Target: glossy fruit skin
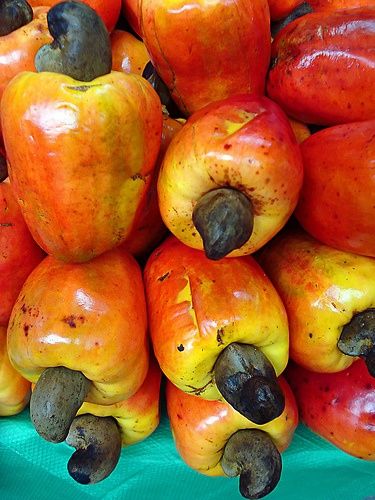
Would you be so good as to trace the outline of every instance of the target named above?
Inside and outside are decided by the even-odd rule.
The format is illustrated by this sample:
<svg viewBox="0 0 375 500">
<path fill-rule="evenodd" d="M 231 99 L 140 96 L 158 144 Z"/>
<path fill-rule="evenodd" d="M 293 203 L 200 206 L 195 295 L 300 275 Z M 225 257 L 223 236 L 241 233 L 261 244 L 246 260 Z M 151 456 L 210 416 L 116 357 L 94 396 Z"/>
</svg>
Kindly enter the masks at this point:
<svg viewBox="0 0 375 500">
<path fill-rule="evenodd" d="M 373 259 L 338 250 L 320 243 L 301 230 L 295 230 L 278 235 L 258 256 L 258 260 L 271 280 L 283 301 L 288 315 L 290 338 L 290 358 L 302 366 L 313 371 L 327 373 L 342 371 L 351 365 L 357 358 L 343 354 L 337 346 L 342 329 L 352 318 L 354 314 L 375 307 L 375 260 Z"/>
<path fill-rule="evenodd" d="M 0 184 L 0 288 L 1 292 L 0 299 L 0 326 L 6 327 L 14 304 L 24 282 L 33 269 L 43 260 L 45 254 L 33 239 L 27 227 L 18 204 L 13 194 L 11 184 L 7 181 Z"/>
<path fill-rule="evenodd" d="M 313 431 L 347 453 L 363 460 L 375 461 L 375 435 L 374 431 L 375 397 L 375 380 L 369 373 L 363 360 L 358 360 L 347 369 L 339 373 L 330 374 L 314 373 L 292 363 L 287 367 L 286 376 L 293 390 L 299 408 L 301 420 Z"/>
<path fill-rule="evenodd" d="M 9 162 L 9 174 L 25 220 L 35 240 L 49 254 L 64 261 L 75 262 L 86 261 L 120 244 L 130 232 L 137 209 L 148 189 L 160 146 L 162 127 L 162 115 L 160 99 L 150 84 L 139 75 L 114 72 L 84 83 L 61 74 L 45 72 L 39 73 L 26 72 L 16 77 L 5 91 L 2 102 L 2 123 L 5 146 Z"/>
<path fill-rule="evenodd" d="M 34 58 L 36 53 L 42 45 L 50 43 L 52 39 L 47 26 L 47 18 L 48 7 L 37 7 L 33 9 L 34 17 L 32 21 L 26 25 L 5 36 L 0 36 L 0 101 L 7 85 L 14 76 L 23 71 L 35 71 Z M 1 123 L 0 125 L 0 137 L 1 135 Z"/>
<path fill-rule="evenodd" d="M 151 357 L 149 367 L 146 378 L 141 386 L 135 394 L 129 398 L 112 405 L 101 405 L 85 402 L 78 411 L 76 415 L 91 414 L 100 417 L 113 417 L 117 421 L 121 434 L 123 447 L 134 444 L 142 441 L 152 434 L 158 426 L 160 421 L 160 414 L 159 403 L 161 376 L 161 371 L 153 357 Z"/>
<path fill-rule="evenodd" d="M 286 314 L 281 300 L 263 271 L 251 256 L 215 261 L 207 259 L 203 252 L 189 248 L 171 236 L 164 241 L 151 255 L 144 270 L 144 276 L 149 315 L 150 332 L 155 354 L 161 368 L 169 380 L 183 391 L 198 395 L 206 399 L 223 399 L 213 379 L 213 369 L 216 359 L 226 346 L 234 342 L 249 344 L 259 348 L 272 364 L 278 376 L 284 369 L 288 360 L 288 328 Z"/>
<path fill-rule="evenodd" d="M 130 33 L 122 30 L 114 30 L 111 34 L 112 60 L 112 69 L 115 71 L 121 71 L 127 73 L 135 73 L 141 75 L 150 59 L 148 52 L 143 42 Z"/>
<path fill-rule="evenodd" d="M 49 367 L 62 366 L 82 372 L 92 383 L 86 400 L 98 404 L 112 404 L 132 396 L 140 387 L 145 379 L 149 364 L 146 304 L 140 267 L 132 256 L 124 251 L 116 249 L 83 264 L 66 264 L 49 256 L 33 271 L 24 284 L 13 310 L 8 329 L 8 351 L 11 362 L 25 378 L 35 383 L 44 369 Z"/>
<path fill-rule="evenodd" d="M 122 0 L 122 11 L 123 15 L 135 33 L 140 37 L 142 37 L 141 28 L 140 0 Z"/>
<path fill-rule="evenodd" d="M 121 6 L 121 0 L 79 0 L 85 3 L 91 7 L 100 15 L 104 22 L 109 32 L 110 32 L 114 29 L 120 14 Z M 62 0 L 28 0 L 28 3 L 32 6 L 42 5 L 50 7 L 60 2 Z"/>
<path fill-rule="evenodd" d="M 304 229 L 321 242 L 344 251 L 375 257 L 375 182 L 374 169 L 375 147 L 375 120 L 340 125 L 324 129 L 314 134 L 301 145 L 305 173 L 303 186 L 295 214 Z"/>
<path fill-rule="evenodd" d="M 283 451 L 289 446 L 298 423 L 298 412 L 294 396 L 289 386 L 283 377 L 279 377 L 279 382 L 285 396 L 285 409 L 280 416 L 268 423 L 260 426 L 253 423 L 235 410 L 227 402 L 217 401 L 208 401 L 186 393 L 180 390 L 168 380 L 166 388 L 167 409 L 173 435 L 177 449 L 181 457 L 190 467 L 204 475 L 213 476 L 221 476 L 225 475 L 220 463 L 224 448 L 229 438 L 237 431 L 243 429 L 259 429 L 265 432 L 271 437 L 279 451 Z"/>
<path fill-rule="evenodd" d="M 330 12 L 338 10 L 345 9 L 363 7 L 375 7 L 375 0 L 309 0 L 309 2 L 312 7 L 314 12 Z"/>
<path fill-rule="evenodd" d="M 0 326 L 0 417 L 15 415 L 19 413 L 25 408 L 29 401 L 31 390 L 31 384 L 18 373 L 11 364 L 7 352 L 7 345 L 6 326 Z"/>
<path fill-rule="evenodd" d="M 175 102 L 184 115 L 189 115 L 211 102 L 225 98 L 237 93 L 253 93 L 263 95 L 265 80 L 270 58 L 270 27 L 269 8 L 266 0 L 254 0 L 250 3 L 246 0 L 215 0 L 208 2 L 201 0 L 194 2 L 187 0 L 150 0 L 140 4 L 142 36 L 156 70 L 168 87 Z"/>
<path fill-rule="evenodd" d="M 160 213 L 157 190 L 157 184 L 161 163 L 172 139 L 175 135 L 184 125 L 175 119 L 170 118 L 168 114 L 163 113 L 163 124 L 161 145 L 157 162 L 152 177 L 150 187 L 147 194 L 138 210 L 139 216 L 135 217 L 136 223 L 133 227 L 131 232 L 122 245 L 127 250 L 134 255 L 142 259 L 146 259 L 149 255 L 161 241 L 166 234 L 167 230 Z"/>
<path fill-rule="evenodd" d="M 252 201 L 254 216 L 254 227 L 252 235 L 242 247 L 231 252 L 228 257 L 239 256 L 255 252 L 275 235 L 285 224 L 296 206 L 303 178 L 303 169 L 302 160 L 296 139 L 287 118 L 281 109 L 267 98 L 247 95 L 238 95 L 207 106 L 190 117 L 182 129 L 173 139 L 164 158 L 158 181 L 158 191 L 160 211 L 165 224 L 172 233 L 185 244 L 194 248 L 203 249 L 203 241 L 192 221 L 194 207 L 200 198 L 209 191 L 222 187 L 230 187 L 240 190 Z"/>
<path fill-rule="evenodd" d="M 375 76 L 374 72 L 375 56 L 373 49 L 375 42 L 375 33 L 372 27 L 375 21 L 375 8 L 366 7 L 333 12 L 308 14 L 292 22 L 277 35 L 272 45 L 272 61 L 267 83 L 267 91 L 270 98 L 279 103 L 287 114 L 303 122 L 321 125 L 332 125 L 375 118 L 375 96 L 372 90 L 375 85 Z"/>
<path fill-rule="evenodd" d="M 305 0 L 268 0 L 270 11 L 271 20 L 274 21 L 279 20 L 285 18 L 289 14 Z"/>
</svg>

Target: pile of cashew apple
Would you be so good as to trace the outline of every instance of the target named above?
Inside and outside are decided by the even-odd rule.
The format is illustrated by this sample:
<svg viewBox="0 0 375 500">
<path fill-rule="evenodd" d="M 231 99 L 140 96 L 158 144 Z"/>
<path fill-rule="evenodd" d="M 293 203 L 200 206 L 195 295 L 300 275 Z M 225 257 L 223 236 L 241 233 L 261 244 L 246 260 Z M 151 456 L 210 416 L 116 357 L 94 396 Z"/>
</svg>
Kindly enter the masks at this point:
<svg viewBox="0 0 375 500">
<path fill-rule="evenodd" d="M 34 432 L 51 447 L 64 443 L 73 448 L 66 470 L 67 480 L 86 485 L 95 484 L 116 473 L 116 466 L 128 450 L 157 432 L 164 402 L 175 449 L 186 466 L 203 475 L 239 478 L 233 485 L 245 499 L 265 498 L 283 479 L 283 452 L 290 446 L 298 425 L 303 425 L 339 450 L 360 460 L 375 461 L 375 0 L 195 0 L 1 0 L 0 13 L 0 422 L 26 411 Z"/>
</svg>

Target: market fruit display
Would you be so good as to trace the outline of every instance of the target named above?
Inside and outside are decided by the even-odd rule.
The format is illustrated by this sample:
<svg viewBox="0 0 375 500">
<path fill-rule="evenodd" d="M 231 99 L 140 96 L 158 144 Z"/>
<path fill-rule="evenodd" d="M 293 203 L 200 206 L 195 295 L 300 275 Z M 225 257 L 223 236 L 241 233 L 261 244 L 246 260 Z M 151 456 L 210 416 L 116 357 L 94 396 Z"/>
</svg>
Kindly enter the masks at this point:
<svg viewBox="0 0 375 500">
<path fill-rule="evenodd" d="M 314 237 L 326 244 L 344 251 L 375 257 L 375 182 L 374 169 L 375 147 L 375 120 L 350 123 L 326 128 L 314 134 L 301 145 L 304 168 L 304 182 L 295 215 L 302 226 Z"/>
<path fill-rule="evenodd" d="M 48 255 L 31 274 L 23 286 L 12 312 L 8 329 L 8 353 L 14 367 L 28 380 L 36 384 L 31 399 L 31 418 L 40 435 L 49 441 L 59 442 L 65 439 L 72 420 L 84 400 L 98 404 L 113 404 L 130 397 L 140 388 L 146 376 L 149 362 L 146 305 L 140 268 L 134 258 L 123 250 L 115 249 L 86 263 L 78 265 L 64 263 Z"/>
<path fill-rule="evenodd" d="M 375 225 L 374 147 L 375 127 L 375 0 L 245 0 L 44 0 L 2 0 L 0 7 L 0 436 L 2 491 L 8 498 L 35 497 L 96 495 L 105 498 L 213 498 L 239 496 L 255 500 L 280 492 L 280 498 L 317 498 L 330 498 L 331 469 L 342 481 L 335 496 L 370 498 L 375 488 L 371 465 L 375 455 Z M 300 496 L 295 476 L 300 473 L 312 483 Z"/>
<path fill-rule="evenodd" d="M 202 474 L 213 476 L 225 475 L 229 477 L 239 476 L 239 489 L 243 497 L 253 499 L 260 498 L 268 494 L 277 486 L 281 475 L 282 465 L 280 453 L 289 446 L 298 423 L 298 412 L 294 395 L 284 378 L 280 377 L 279 382 L 285 396 L 285 409 L 279 417 L 264 425 L 258 426 L 246 419 L 225 402 L 204 400 L 194 395 L 185 393 L 169 382 L 166 389 L 167 408 L 173 434 L 178 452 L 188 465 Z"/>
<path fill-rule="evenodd" d="M 342 372 L 326 374 L 312 372 L 294 363 L 290 364 L 286 372 L 286 376 L 294 392 L 299 408 L 301 420 L 316 433 L 347 453 L 364 460 L 375 461 L 375 434 L 373 428 L 375 397 L 375 380 L 371 377 L 363 360 L 358 360 Z"/>
<path fill-rule="evenodd" d="M 138 3 L 141 22 L 141 34 L 155 68 L 169 89 L 174 100 L 184 115 L 189 115 L 213 101 L 224 99 L 236 93 L 248 93 L 263 94 L 266 75 L 269 63 L 271 41 L 269 27 L 270 20 L 267 0 L 240 1 L 234 0 L 212 0 L 208 2 L 200 0 L 194 3 L 188 0 L 179 1 L 149 0 Z M 217 43 L 217 40 L 225 40 L 225 44 Z"/>
<path fill-rule="evenodd" d="M 375 7 L 362 7 L 364 8 L 342 10 L 330 12 L 314 12 L 301 17 L 291 23 L 279 32 L 272 45 L 271 64 L 267 82 L 267 90 L 269 97 L 279 104 L 287 114 L 303 122 L 321 125 L 332 125 L 349 122 L 373 119 L 375 114 L 375 97 L 372 90 L 375 84 L 375 74 L 374 70 L 375 56 L 373 49 L 375 42 L 375 34 L 373 28 L 375 21 Z"/>
<path fill-rule="evenodd" d="M 277 290 L 285 306 L 288 315 L 290 339 L 290 357 L 300 365 L 312 371 L 325 373 L 338 372 L 347 368 L 359 357 L 363 357 L 370 373 L 375 377 L 375 351 L 374 347 L 375 335 L 375 259 L 335 249 L 319 242 L 301 230 L 295 230 L 278 235 L 259 255 L 259 261 Z"/>
<path fill-rule="evenodd" d="M 224 399 L 239 412 L 255 423 L 262 424 L 274 419 L 282 413 L 285 402 L 276 380 L 277 376 L 284 370 L 288 360 L 288 325 L 284 307 L 274 288 L 262 270 L 251 256 L 227 259 L 223 263 L 208 260 L 203 252 L 189 248 L 171 236 L 152 253 L 145 267 L 144 276 L 149 315 L 150 332 L 155 355 L 162 370 L 170 381 L 183 391 L 210 400 Z"/>
<path fill-rule="evenodd" d="M 244 94 L 212 103 L 191 116 L 182 129 L 173 139 L 167 151 L 159 174 L 158 185 L 159 204 L 162 217 L 169 230 L 186 245 L 199 249 L 204 249 L 207 256 L 216 260 L 228 256 L 238 256 L 253 253 L 273 237 L 285 224 L 291 215 L 297 203 L 303 179 L 303 166 L 297 142 L 288 119 L 280 108 L 267 98 Z"/>
</svg>

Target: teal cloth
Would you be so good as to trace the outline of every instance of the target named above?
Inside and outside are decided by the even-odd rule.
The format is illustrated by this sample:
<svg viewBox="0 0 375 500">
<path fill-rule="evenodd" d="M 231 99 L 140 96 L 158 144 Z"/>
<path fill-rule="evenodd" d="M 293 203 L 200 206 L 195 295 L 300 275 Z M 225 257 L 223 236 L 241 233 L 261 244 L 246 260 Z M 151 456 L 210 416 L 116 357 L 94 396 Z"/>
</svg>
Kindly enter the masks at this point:
<svg viewBox="0 0 375 500">
<path fill-rule="evenodd" d="M 34 500 L 68 499 L 141 500 L 239 500 L 243 498 L 238 491 L 238 479 L 206 477 L 188 468 L 179 457 L 173 442 L 168 421 L 164 410 L 160 425 L 153 435 L 143 442 L 123 449 L 119 463 L 111 476 L 96 485 L 82 486 L 72 480 L 66 470 L 66 464 L 73 450 L 65 443 L 55 444 L 47 443 L 35 433 L 29 418 L 30 413 L 26 410 L 19 415 L 0 419 L 0 499 Z M 311 432 L 304 426 L 300 424 L 290 447 L 283 454 L 283 470 L 281 479 L 275 490 L 265 498 L 273 500 L 375 500 L 375 463 L 362 461 L 346 454 Z"/>
</svg>

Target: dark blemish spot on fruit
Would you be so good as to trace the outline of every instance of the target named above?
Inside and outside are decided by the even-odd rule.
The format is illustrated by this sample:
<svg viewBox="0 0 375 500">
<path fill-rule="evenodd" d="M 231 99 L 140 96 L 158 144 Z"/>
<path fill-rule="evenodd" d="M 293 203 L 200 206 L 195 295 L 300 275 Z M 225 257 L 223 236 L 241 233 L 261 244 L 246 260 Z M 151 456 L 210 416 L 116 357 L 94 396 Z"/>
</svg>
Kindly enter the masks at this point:
<svg viewBox="0 0 375 500">
<path fill-rule="evenodd" d="M 309 338 L 313 338 L 313 333 L 309 333 Z"/>
<path fill-rule="evenodd" d="M 329 390 L 329 386 L 325 386 L 324 391 L 324 392 L 328 393 L 326 392 L 329 392 L 330 388 Z"/>
<path fill-rule="evenodd" d="M 223 337 L 224 333 L 224 329 L 222 328 L 221 328 L 217 330 L 217 339 L 218 345 L 222 345 L 224 344 Z"/>
<path fill-rule="evenodd" d="M 26 313 L 27 309 L 25 304 L 23 304 L 21 308 L 21 311 L 24 313 Z"/>
<path fill-rule="evenodd" d="M 76 328 L 77 324 L 75 324 L 79 321 L 80 323 L 84 323 L 85 319 L 82 315 L 78 316 L 72 315 L 68 315 L 70 316 L 65 316 L 62 320 L 63 322 L 67 324 L 72 328 Z"/>
<path fill-rule="evenodd" d="M 96 341 L 95 344 L 95 346 L 99 346 L 99 342 Z"/>
<path fill-rule="evenodd" d="M 85 92 L 89 90 L 90 88 L 97 87 L 101 86 L 101 84 L 96 84 L 92 85 L 84 85 L 72 86 L 68 86 L 65 88 L 72 90 L 76 90 L 80 92 Z"/>
<path fill-rule="evenodd" d="M 14 225 L 11 223 L 0 223 L 0 226 L 3 227 L 11 227 Z"/>
<path fill-rule="evenodd" d="M 182 416 L 179 414 L 177 414 L 177 418 L 180 420 L 182 420 Z"/>
<path fill-rule="evenodd" d="M 62 321 L 67 324 L 72 328 L 76 328 L 76 325 L 74 316 L 70 315 L 72 316 L 64 317 Z"/>
<path fill-rule="evenodd" d="M 76 90 L 80 92 L 85 92 L 89 90 L 90 86 L 85 85 L 82 85 L 78 86 L 69 86 L 68 89 L 72 90 Z"/>
<path fill-rule="evenodd" d="M 227 150 L 231 148 L 233 146 L 230 144 L 225 144 L 224 147 L 225 150 Z"/>
<path fill-rule="evenodd" d="M 179 346 L 177 346 L 178 351 L 180 352 L 184 351 L 184 347 L 181 343 Z"/>
<path fill-rule="evenodd" d="M 170 276 L 170 272 L 168 272 L 158 278 L 158 281 L 162 282 L 163 281 L 169 277 Z"/>
<path fill-rule="evenodd" d="M 23 326 L 25 337 L 29 336 L 28 335 L 28 331 L 29 333 L 30 326 L 26 324 L 24 324 L 24 328 Z"/>
<path fill-rule="evenodd" d="M 132 177 L 131 175 L 131 179 L 135 181 L 136 180 L 140 179 L 144 181 L 145 181 L 145 178 L 139 173 L 134 174 Z"/>
</svg>

